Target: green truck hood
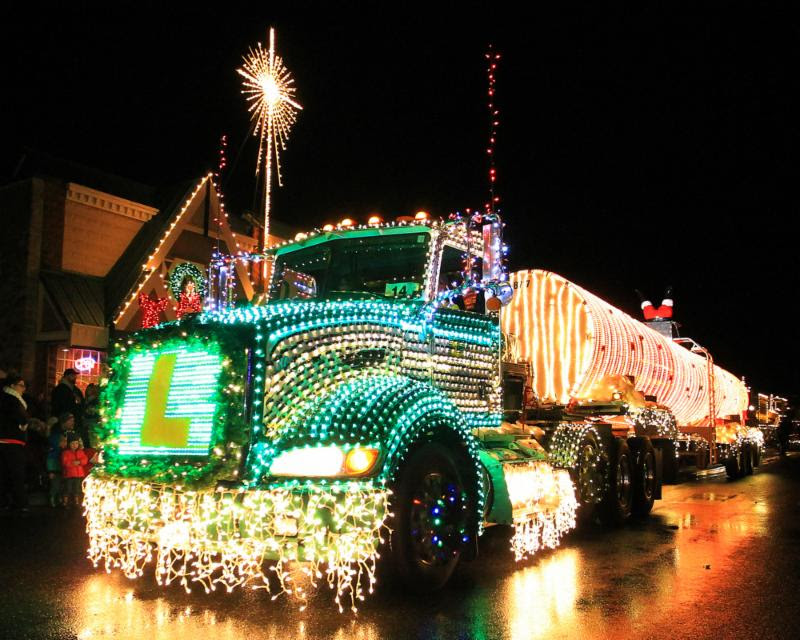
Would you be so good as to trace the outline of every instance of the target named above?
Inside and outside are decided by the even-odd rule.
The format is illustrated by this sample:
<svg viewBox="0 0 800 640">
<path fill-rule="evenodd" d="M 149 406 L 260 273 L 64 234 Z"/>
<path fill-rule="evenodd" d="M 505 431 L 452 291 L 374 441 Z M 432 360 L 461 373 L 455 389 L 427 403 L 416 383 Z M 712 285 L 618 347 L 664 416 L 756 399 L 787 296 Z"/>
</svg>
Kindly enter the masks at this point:
<svg viewBox="0 0 800 640">
<path fill-rule="evenodd" d="M 234 309 L 221 313 L 204 313 L 141 331 L 116 344 L 111 357 L 112 375 L 103 393 L 103 420 L 97 430 L 104 445 L 105 461 L 102 473 L 198 487 L 222 480 L 253 480 L 252 451 L 263 461 L 266 450 L 273 454 L 287 427 L 296 424 L 297 412 L 323 387 L 328 387 L 338 372 L 356 371 L 359 378 L 367 371 L 386 372 L 398 366 L 400 354 L 384 340 L 372 350 L 356 344 L 352 337 L 370 328 L 377 335 L 417 334 L 424 325 L 422 303 L 380 300 L 282 302 Z M 321 333 L 331 334 L 331 341 L 312 354 L 299 354 L 296 346 Z"/>
</svg>

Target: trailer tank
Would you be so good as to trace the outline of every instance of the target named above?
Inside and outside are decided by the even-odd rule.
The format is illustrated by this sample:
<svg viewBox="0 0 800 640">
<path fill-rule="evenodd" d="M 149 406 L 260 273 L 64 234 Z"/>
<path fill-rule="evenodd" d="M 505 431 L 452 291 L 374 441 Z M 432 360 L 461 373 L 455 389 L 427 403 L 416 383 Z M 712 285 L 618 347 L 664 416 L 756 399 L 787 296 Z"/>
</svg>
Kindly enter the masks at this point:
<svg viewBox="0 0 800 640">
<path fill-rule="evenodd" d="M 707 363 L 704 358 L 675 343 L 581 287 L 552 272 L 541 270 L 528 270 L 511 273 L 510 282 L 515 291 L 512 301 L 501 313 L 502 332 L 517 336 L 518 359 L 531 363 L 534 388 L 540 400 L 565 405 L 573 398 L 585 397 L 593 386 L 608 375 L 629 375 L 634 377 L 636 389 L 644 394 L 656 396 L 658 402 L 670 408 L 680 425 L 694 426 L 708 423 L 709 404 Z M 748 396 L 745 384 L 726 370 L 714 366 L 716 417 L 739 416 L 748 408 Z"/>
</svg>

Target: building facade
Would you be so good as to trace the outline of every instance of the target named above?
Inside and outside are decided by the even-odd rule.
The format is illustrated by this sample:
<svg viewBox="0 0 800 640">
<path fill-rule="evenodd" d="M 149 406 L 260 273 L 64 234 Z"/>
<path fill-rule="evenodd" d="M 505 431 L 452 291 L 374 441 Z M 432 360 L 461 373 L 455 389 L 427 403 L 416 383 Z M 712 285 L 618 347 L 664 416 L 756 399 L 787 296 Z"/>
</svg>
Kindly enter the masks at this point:
<svg viewBox="0 0 800 640">
<path fill-rule="evenodd" d="M 4 307 L 0 317 L 0 370 L 17 371 L 27 379 L 31 395 L 47 398 L 66 368 L 76 368 L 80 387 L 103 377 L 110 338 L 141 328 L 144 319 L 140 301 L 143 296 L 164 301 L 159 320 L 173 320 L 179 312 L 175 291 L 169 287 L 170 274 L 183 263 L 190 263 L 205 274 L 213 252 L 258 251 L 259 240 L 242 222 L 229 220 L 211 174 L 165 188 L 151 187 L 37 153 L 24 156 L 13 180 L 0 188 L 0 214 L 6 226 L 0 237 L 0 298 Z M 259 274 L 243 264 L 236 264 L 238 297 L 250 300 L 260 288 Z M 289 232 L 278 225 L 270 242 L 280 241 Z"/>
</svg>

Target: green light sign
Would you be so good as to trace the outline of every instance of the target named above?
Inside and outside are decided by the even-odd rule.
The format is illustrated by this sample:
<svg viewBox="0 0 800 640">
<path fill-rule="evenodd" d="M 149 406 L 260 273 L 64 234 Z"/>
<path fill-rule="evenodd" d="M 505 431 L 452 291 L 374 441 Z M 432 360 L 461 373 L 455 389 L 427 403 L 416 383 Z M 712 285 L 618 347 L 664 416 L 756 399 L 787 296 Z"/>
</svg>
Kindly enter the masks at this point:
<svg viewBox="0 0 800 640">
<path fill-rule="evenodd" d="M 119 434 L 119 455 L 207 455 L 211 440 L 220 373 L 222 368 L 222 357 L 219 353 L 196 348 L 177 347 L 165 350 L 141 353 L 132 357 L 122 410 Z"/>
<path fill-rule="evenodd" d="M 411 281 L 413 282 L 394 282 L 386 283 L 385 288 L 385 297 L 394 297 L 407 298 L 412 296 L 418 292 L 421 288 L 421 284 Z"/>
</svg>

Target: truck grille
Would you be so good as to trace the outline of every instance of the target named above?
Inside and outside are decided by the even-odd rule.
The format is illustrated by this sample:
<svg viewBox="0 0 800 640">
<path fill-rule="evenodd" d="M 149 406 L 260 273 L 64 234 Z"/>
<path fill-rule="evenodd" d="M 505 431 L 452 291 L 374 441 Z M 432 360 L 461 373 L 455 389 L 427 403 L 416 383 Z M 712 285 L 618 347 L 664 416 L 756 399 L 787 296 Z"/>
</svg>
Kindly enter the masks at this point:
<svg viewBox="0 0 800 640">
<path fill-rule="evenodd" d="M 119 428 L 119 454 L 125 456 L 206 456 L 211 442 L 223 356 L 217 350 L 185 345 L 162 350 L 145 351 L 132 357 L 121 409 L 121 418 Z"/>
</svg>

